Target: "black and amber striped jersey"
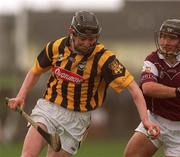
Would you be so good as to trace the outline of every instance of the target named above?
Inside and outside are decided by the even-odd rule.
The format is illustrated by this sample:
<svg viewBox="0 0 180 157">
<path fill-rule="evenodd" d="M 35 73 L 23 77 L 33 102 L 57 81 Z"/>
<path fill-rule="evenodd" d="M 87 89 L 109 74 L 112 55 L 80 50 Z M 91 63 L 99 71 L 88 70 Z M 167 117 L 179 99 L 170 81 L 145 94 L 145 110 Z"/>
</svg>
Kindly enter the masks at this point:
<svg viewBox="0 0 180 157">
<path fill-rule="evenodd" d="M 115 55 L 113 55 L 112 51 L 106 50 L 102 44 L 97 44 L 92 52 L 88 54 L 84 55 L 80 55 L 69 50 L 69 37 L 64 37 L 49 43 L 45 47 L 38 56 L 32 70 L 34 73 L 39 74 L 51 69 L 51 74 L 48 81 L 46 90 L 44 96 L 45 99 L 70 110 L 84 112 L 93 110 L 102 105 L 105 99 L 108 86 L 112 87 L 115 91 L 120 92 L 131 83 L 134 78 L 127 70 L 118 60 Z"/>
</svg>

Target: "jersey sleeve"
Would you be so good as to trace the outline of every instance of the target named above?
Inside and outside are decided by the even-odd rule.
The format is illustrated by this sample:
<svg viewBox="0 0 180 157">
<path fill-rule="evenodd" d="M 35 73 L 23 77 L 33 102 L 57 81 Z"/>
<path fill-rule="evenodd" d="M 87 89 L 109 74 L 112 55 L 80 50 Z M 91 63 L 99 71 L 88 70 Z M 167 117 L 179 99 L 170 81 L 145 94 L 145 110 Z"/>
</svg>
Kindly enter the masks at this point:
<svg viewBox="0 0 180 157">
<path fill-rule="evenodd" d="M 156 67 L 151 61 L 145 60 L 143 66 L 141 77 L 141 84 L 145 83 L 146 82 L 157 82 L 158 72 L 157 68 Z"/>
<path fill-rule="evenodd" d="M 50 44 L 49 42 L 46 46 L 40 53 L 37 57 L 34 64 L 32 68 L 32 71 L 37 74 L 39 74 L 47 71 L 51 68 L 51 64 L 50 49 Z"/>
<path fill-rule="evenodd" d="M 118 59 L 117 59 L 115 55 L 111 55 L 106 61 L 102 68 L 102 74 L 105 81 L 111 87 L 115 90 L 115 91 L 120 92 L 131 83 L 134 79 L 134 78 L 125 67 L 124 65 L 120 63 Z"/>
</svg>

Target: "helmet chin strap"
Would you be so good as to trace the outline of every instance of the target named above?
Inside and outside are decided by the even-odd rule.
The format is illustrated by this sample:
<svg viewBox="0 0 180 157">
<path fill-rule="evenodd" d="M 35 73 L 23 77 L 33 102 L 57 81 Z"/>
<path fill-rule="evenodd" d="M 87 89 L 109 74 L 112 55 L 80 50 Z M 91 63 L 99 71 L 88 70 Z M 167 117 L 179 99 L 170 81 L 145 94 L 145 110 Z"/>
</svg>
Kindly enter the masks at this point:
<svg viewBox="0 0 180 157">
<path fill-rule="evenodd" d="M 159 50 L 162 55 L 166 58 L 168 58 L 172 56 L 176 57 L 177 56 L 180 54 L 180 50 L 178 48 L 176 52 L 172 52 L 171 54 L 167 54 L 166 51 L 165 53 L 161 47 L 159 47 Z"/>
</svg>

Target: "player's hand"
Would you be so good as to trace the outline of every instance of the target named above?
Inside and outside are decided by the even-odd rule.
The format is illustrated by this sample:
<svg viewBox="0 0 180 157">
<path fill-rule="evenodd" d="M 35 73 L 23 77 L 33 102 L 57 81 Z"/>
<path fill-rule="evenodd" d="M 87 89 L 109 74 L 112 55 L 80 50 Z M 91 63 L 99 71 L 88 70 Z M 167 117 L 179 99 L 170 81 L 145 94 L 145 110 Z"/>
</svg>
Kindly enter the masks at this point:
<svg viewBox="0 0 180 157">
<path fill-rule="evenodd" d="M 7 103 L 8 107 L 11 109 L 16 110 L 17 107 L 20 106 L 18 107 L 23 108 L 24 104 L 24 99 L 17 97 L 15 98 L 10 98 Z"/>
<path fill-rule="evenodd" d="M 146 127 L 148 137 L 152 139 L 156 139 L 159 135 L 160 133 L 160 129 L 158 125 L 152 122 L 146 122 L 144 125 L 145 129 Z"/>
</svg>

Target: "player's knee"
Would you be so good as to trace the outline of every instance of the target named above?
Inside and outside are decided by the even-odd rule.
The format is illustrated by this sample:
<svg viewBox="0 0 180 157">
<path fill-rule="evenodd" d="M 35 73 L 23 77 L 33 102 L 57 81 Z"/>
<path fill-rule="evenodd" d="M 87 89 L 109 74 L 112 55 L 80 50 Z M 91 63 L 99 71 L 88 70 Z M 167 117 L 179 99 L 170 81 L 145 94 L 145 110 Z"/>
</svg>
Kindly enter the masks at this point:
<svg viewBox="0 0 180 157">
<path fill-rule="evenodd" d="M 38 155 L 28 151 L 24 151 L 23 153 L 22 151 L 21 157 L 38 157 L 36 156 Z"/>
<path fill-rule="evenodd" d="M 34 154 L 24 154 L 20 156 L 23 157 L 38 157 L 33 155 Z"/>
<path fill-rule="evenodd" d="M 125 152 L 124 155 L 124 157 L 133 157 L 132 153 L 128 152 Z"/>
<path fill-rule="evenodd" d="M 135 151 L 131 149 L 125 149 L 124 153 L 124 157 L 136 157 L 137 155 Z"/>
</svg>

